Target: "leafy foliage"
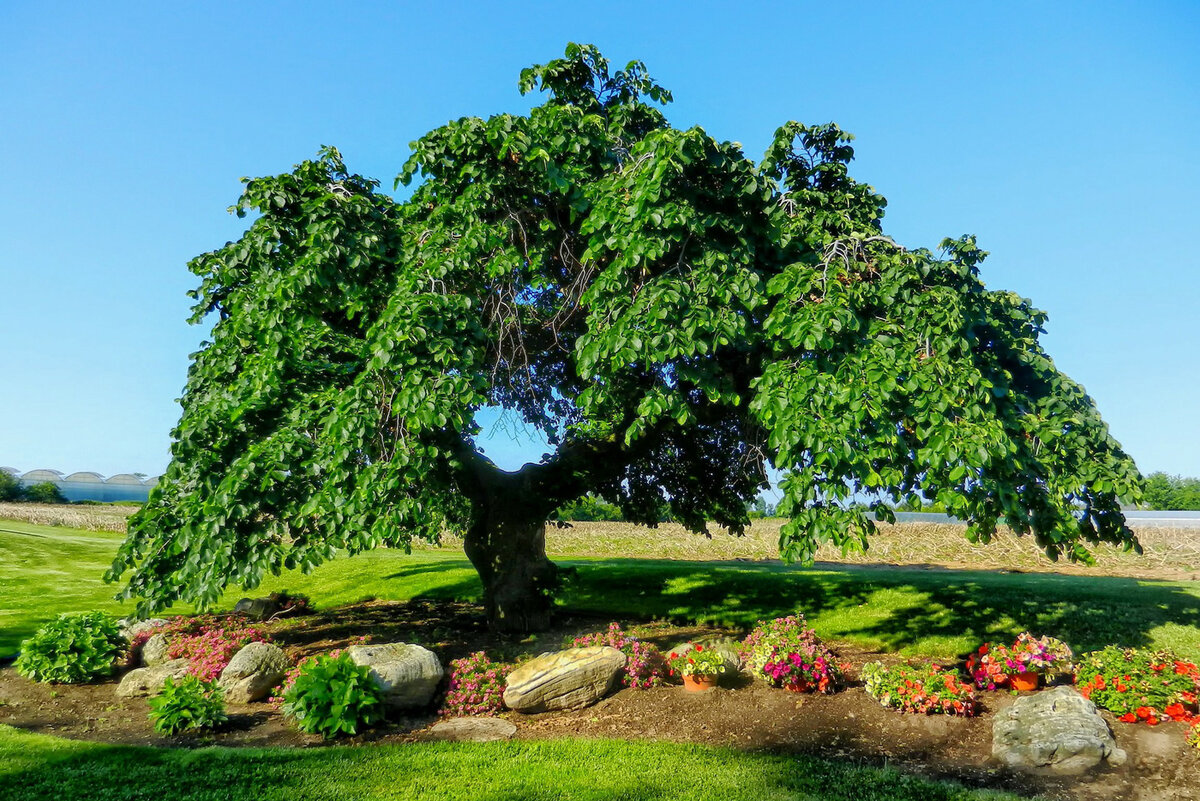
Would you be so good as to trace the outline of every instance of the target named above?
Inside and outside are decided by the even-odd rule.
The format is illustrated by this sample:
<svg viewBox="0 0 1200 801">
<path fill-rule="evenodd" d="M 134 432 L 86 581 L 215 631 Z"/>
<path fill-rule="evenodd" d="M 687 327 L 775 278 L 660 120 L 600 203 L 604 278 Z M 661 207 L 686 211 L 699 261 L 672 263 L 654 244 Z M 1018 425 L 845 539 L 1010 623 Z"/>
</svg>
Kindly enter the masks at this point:
<svg viewBox="0 0 1200 801">
<path fill-rule="evenodd" d="M 21 499 L 31 503 L 54 504 L 65 504 L 67 500 L 54 482 L 48 481 L 34 484 L 21 490 Z"/>
<path fill-rule="evenodd" d="M 81 683 L 109 675 L 113 672 L 116 660 L 126 652 L 126 643 L 116 623 L 108 616 L 99 612 L 63 614 L 40 628 L 32 637 L 23 642 L 15 666 L 20 674 L 36 681 L 60 683 Z"/>
<path fill-rule="evenodd" d="M 1077 671 L 1077 684 L 1080 692 L 1098 706 L 1110 710 L 1124 722 L 1157 721 L 1172 714 L 1166 710 L 1176 704 L 1188 706 L 1194 713 L 1200 690 L 1200 668 L 1169 653 L 1110 647 L 1083 655 Z M 1183 719 L 1181 708 L 1177 716 Z"/>
<path fill-rule="evenodd" d="M 161 693 L 148 699 L 150 710 L 149 716 L 156 731 L 166 734 L 174 734 L 187 729 L 213 729 L 228 720 L 224 710 L 223 691 L 212 681 L 204 681 L 190 674 L 177 683 L 170 676 L 166 679 Z"/>
<path fill-rule="evenodd" d="M 852 138 L 834 125 L 784 124 L 759 163 L 698 127 L 673 129 L 659 108 L 672 98 L 637 61 L 615 71 L 593 46 L 570 44 L 563 57 L 521 72 L 520 90 L 546 94 L 527 114 L 463 117 L 417 139 L 396 181 L 414 187 L 401 203 L 349 169 L 332 147 L 285 175 L 247 180 L 234 212 L 254 219 L 243 237 L 190 262 L 198 279 L 192 322 L 215 318 L 212 337 L 193 358 L 167 473 L 136 517 L 108 578 L 124 577 L 143 615 L 181 598 L 205 606 L 231 582 L 249 587 L 286 568 L 310 569 L 334 556 L 459 532 L 481 576 L 493 622 L 536 623 L 555 575 L 544 554 L 543 523 L 562 506 L 594 493 L 632 521 L 654 525 L 666 515 L 701 533 L 711 521 L 740 533 L 771 466 L 784 473 L 780 551 L 786 560 L 810 560 L 820 541 L 857 549 L 895 505 L 925 498 L 968 522 L 967 537 L 987 542 L 1000 522 L 1034 538 L 1049 556 L 1089 561 L 1088 543 L 1138 547 L 1117 499 L 1139 500 L 1141 475 L 1110 434 L 1085 390 L 1057 370 L 1038 342 L 1047 316 L 1012 292 L 987 290 L 978 269 L 986 254 L 970 236 L 943 240 L 938 251 L 902 248 L 883 233 L 884 198 L 849 175 Z M 512 475 L 497 469 L 477 445 L 476 411 L 494 406 L 543 434 L 554 451 Z"/>
<path fill-rule="evenodd" d="M 1171 476 L 1162 472 L 1155 472 L 1146 477 L 1144 503 L 1147 508 L 1157 510 L 1200 510 L 1200 479 L 1191 477 Z"/>
<path fill-rule="evenodd" d="M 335 657 L 322 655 L 304 664 L 290 687 L 285 691 L 282 709 L 285 715 L 294 719 L 301 730 L 307 733 L 319 733 L 328 740 L 342 734 L 356 734 L 359 727 L 373 724 L 384 716 L 382 692 L 371 677 L 369 668 L 355 664 L 348 654 L 343 653 Z"/>
<path fill-rule="evenodd" d="M 0 470 L 0 502 L 9 502 L 21 500 L 23 494 L 20 482 L 16 477 L 5 470 Z"/>
<path fill-rule="evenodd" d="M 935 664 L 887 666 L 878 661 L 863 665 L 862 676 L 866 692 L 886 707 L 919 714 L 940 714 L 970 716 L 977 714 L 975 691 L 970 685 L 962 682 L 954 672 L 944 670 Z"/>
</svg>

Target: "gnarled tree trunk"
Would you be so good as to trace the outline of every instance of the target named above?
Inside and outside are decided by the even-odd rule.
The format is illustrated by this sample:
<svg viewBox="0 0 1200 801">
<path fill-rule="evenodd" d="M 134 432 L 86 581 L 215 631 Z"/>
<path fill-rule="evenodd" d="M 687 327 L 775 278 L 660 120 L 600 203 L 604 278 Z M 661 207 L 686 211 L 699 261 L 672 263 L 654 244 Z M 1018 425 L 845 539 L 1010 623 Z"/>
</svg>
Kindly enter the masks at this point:
<svg viewBox="0 0 1200 801">
<path fill-rule="evenodd" d="M 547 558 L 545 551 L 545 520 L 506 516 L 497 502 L 489 503 L 488 513 L 468 532 L 464 545 L 466 554 L 478 572 L 482 582 L 489 626 L 493 631 L 521 633 L 543 630 L 549 626 L 553 601 L 552 592 L 557 582 L 557 566 Z"/>
</svg>

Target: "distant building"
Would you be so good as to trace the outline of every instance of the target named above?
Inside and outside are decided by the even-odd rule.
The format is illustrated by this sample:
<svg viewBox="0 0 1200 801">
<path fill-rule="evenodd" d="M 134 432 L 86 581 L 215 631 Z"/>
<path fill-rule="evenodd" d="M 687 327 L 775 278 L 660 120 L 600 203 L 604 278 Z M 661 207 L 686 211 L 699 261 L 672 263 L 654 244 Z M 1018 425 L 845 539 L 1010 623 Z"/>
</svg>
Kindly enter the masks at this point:
<svg viewBox="0 0 1200 801">
<path fill-rule="evenodd" d="M 16 477 L 23 487 L 46 482 L 54 483 L 68 501 L 92 500 L 102 502 L 131 501 L 146 502 L 151 489 L 158 483 L 159 475 L 144 479 L 132 474 L 119 474 L 106 478 L 95 472 L 83 471 L 64 476 L 59 470 L 37 469 L 22 473 L 12 467 L 0 467 L 4 471 Z"/>
</svg>

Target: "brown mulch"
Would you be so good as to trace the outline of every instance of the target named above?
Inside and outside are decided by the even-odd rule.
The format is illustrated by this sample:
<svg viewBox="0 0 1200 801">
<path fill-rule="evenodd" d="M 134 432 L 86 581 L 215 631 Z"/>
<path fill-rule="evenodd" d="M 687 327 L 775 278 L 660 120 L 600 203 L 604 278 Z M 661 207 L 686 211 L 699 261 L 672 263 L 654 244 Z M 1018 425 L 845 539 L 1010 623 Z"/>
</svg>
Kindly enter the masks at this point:
<svg viewBox="0 0 1200 801">
<path fill-rule="evenodd" d="M 1200 753 L 1184 744 L 1184 724 L 1130 725 L 1108 720 L 1129 760 L 1120 768 L 1104 768 L 1081 777 L 1064 778 L 1010 771 L 990 761 L 992 715 L 1014 701 L 1008 693 L 983 693 L 983 715 L 973 718 L 905 715 L 882 708 L 857 685 L 832 695 L 798 695 L 740 676 L 707 693 L 688 693 L 674 685 L 645 690 L 625 689 L 586 709 L 533 715 L 505 714 L 517 727 L 516 739 L 530 740 L 567 737 L 640 739 L 699 743 L 761 752 L 810 754 L 875 765 L 890 765 L 931 777 L 954 779 L 964 784 L 1079 801 L 1200 799 Z M 145 698 L 117 699 L 114 691 L 118 678 L 90 685 L 42 685 L 23 679 L 11 667 L 0 669 L 0 723 L 57 736 L 121 744 L 190 747 L 199 745 L 316 747 L 324 744 L 319 738 L 299 733 L 268 703 L 228 706 L 229 724 L 214 734 L 166 736 L 156 734 L 147 718 Z M 500 639 L 488 634 L 479 608 L 470 604 L 369 602 L 296 620 L 267 624 L 273 636 L 294 659 L 345 645 L 356 635 L 371 633 L 373 642 L 417 641 L 438 652 L 444 663 L 481 648 L 500 658 L 558 649 L 572 635 L 604 629 L 607 620 L 576 618 L 564 620 L 551 632 L 521 641 Z M 395 718 L 386 725 L 342 743 L 404 743 L 426 739 L 435 714 Z M 703 634 L 728 632 L 655 623 L 636 626 L 638 634 L 665 648 Z M 851 666 L 851 676 L 866 660 L 898 658 L 844 647 L 838 652 Z"/>
</svg>

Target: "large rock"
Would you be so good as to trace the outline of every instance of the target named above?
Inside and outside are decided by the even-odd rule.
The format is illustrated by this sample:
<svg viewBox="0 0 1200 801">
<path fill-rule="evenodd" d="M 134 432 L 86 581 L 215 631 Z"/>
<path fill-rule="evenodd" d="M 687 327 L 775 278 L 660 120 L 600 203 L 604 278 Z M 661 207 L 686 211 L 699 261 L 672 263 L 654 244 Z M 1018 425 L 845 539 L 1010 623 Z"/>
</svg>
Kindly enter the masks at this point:
<svg viewBox="0 0 1200 801">
<path fill-rule="evenodd" d="M 253 620 L 264 621 L 279 613 L 282 609 L 281 603 L 269 598 L 242 598 L 236 604 L 233 611 L 237 614 L 241 614 Z"/>
<path fill-rule="evenodd" d="M 1020 698 L 1010 707 L 997 715 L 993 725 L 993 757 L 1009 766 L 1041 769 L 1060 774 L 1077 774 L 1092 768 L 1106 760 L 1115 765 L 1125 761 L 1125 752 L 1117 748 L 1111 730 L 1094 705 L 1071 687 L 1061 686 L 1053 689 Z"/>
<path fill-rule="evenodd" d="M 170 661 L 169 652 L 170 644 L 166 634 L 159 633 L 151 636 L 143 645 L 141 651 L 141 659 L 145 666 L 152 667 L 164 664 Z"/>
<path fill-rule="evenodd" d="M 140 668 L 131 671 L 124 676 L 116 689 L 116 696 L 121 697 L 136 697 L 154 695 L 160 693 L 168 676 L 177 682 L 183 679 L 188 673 L 189 663 L 188 659 L 177 659 L 157 666 Z"/>
<path fill-rule="evenodd" d="M 443 669 L 437 657 L 429 650 L 419 645 L 402 643 L 351 646 L 346 652 L 355 663 L 370 668 L 372 678 L 384 692 L 386 701 L 392 707 L 402 709 L 413 709 L 427 707 L 432 701 L 443 675 Z"/>
<path fill-rule="evenodd" d="M 512 723 L 501 718 L 489 717 L 456 717 L 439 722 L 430 729 L 429 739 L 463 742 L 487 742 L 510 739 L 517 732 L 517 727 Z"/>
<path fill-rule="evenodd" d="M 155 629 L 168 623 L 167 619 L 155 618 L 139 621 L 134 621 L 126 620 L 121 622 L 120 632 L 124 639 L 131 642 L 137 635 L 145 631 Z"/>
<path fill-rule="evenodd" d="M 627 657 L 619 650 L 608 646 L 594 646 L 544 654 L 526 663 L 508 676 L 503 702 L 511 709 L 525 713 L 535 713 L 553 710 L 583 707 L 597 702 L 616 687 Z"/>
<path fill-rule="evenodd" d="M 272 689 L 283 681 L 291 665 L 283 650 L 272 644 L 260 642 L 251 642 L 238 651 L 221 673 L 218 684 L 223 690 L 226 701 L 233 703 L 250 703 L 266 697 Z"/>
</svg>

